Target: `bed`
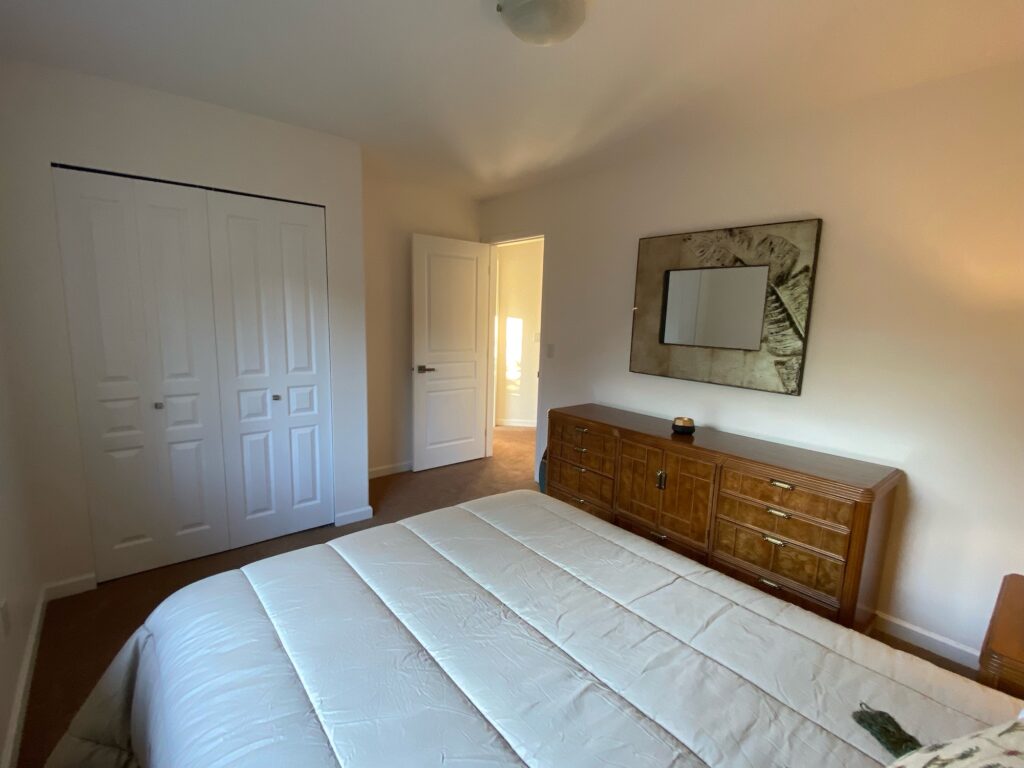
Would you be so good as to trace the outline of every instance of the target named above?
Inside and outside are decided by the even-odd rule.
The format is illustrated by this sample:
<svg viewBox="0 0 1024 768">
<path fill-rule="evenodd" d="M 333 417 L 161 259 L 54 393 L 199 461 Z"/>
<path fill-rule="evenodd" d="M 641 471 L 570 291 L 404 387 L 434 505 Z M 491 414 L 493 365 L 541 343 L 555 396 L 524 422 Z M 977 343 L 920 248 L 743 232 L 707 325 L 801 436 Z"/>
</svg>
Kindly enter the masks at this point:
<svg viewBox="0 0 1024 768">
<path fill-rule="evenodd" d="M 166 599 L 131 638 L 84 705 L 47 766 L 133 767 L 320 766 L 629 766 L 815 767 L 888 765 L 892 757 L 851 716 L 862 702 L 893 714 L 905 729 L 927 744 L 1015 718 L 1023 703 L 817 617 L 544 495 L 519 490 L 439 510 L 265 560 L 195 583 Z"/>
</svg>

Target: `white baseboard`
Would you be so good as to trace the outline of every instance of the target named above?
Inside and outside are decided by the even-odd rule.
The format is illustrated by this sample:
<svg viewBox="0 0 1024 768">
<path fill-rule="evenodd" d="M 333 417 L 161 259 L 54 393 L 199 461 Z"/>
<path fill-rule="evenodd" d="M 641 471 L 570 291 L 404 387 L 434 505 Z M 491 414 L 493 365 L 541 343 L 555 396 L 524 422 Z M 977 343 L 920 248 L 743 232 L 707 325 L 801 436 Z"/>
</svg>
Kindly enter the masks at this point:
<svg viewBox="0 0 1024 768">
<path fill-rule="evenodd" d="M 381 466 L 369 469 L 369 478 L 371 479 L 404 472 L 411 471 L 412 467 L 411 461 L 407 461 L 394 464 Z"/>
<path fill-rule="evenodd" d="M 92 590 L 97 587 L 97 581 L 94 573 L 89 573 L 47 584 L 43 588 L 43 597 L 46 602 Z"/>
<path fill-rule="evenodd" d="M 969 668 L 978 669 L 980 650 L 968 646 L 923 628 L 884 613 L 877 612 L 874 628 Z"/>
<path fill-rule="evenodd" d="M 536 419 L 496 419 L 495 424 L 497 426 L 514 427 L 525 427 L 536 428 Z"/>
<path fill-rule="evenodd" d="M 28 701 L 33 671 L 35 666 L 46 606 L 49 601 L 87 591 L 96 587 L 96 576 L 91 573 L 43 585 L 38 596 L 30 625 L 28 638 L 16 684 L 10 719 L 8 725 L 2 754 L 0 754 L 0 768 L 12 768 L 16 764 Z"/>
<path fill-rule="evenodd" d="M 365 506 L 342 512 L 335 513 L 335 526 L 337 527 L 369 519 L 373 516 L 372 506 Z"/>
</svg>

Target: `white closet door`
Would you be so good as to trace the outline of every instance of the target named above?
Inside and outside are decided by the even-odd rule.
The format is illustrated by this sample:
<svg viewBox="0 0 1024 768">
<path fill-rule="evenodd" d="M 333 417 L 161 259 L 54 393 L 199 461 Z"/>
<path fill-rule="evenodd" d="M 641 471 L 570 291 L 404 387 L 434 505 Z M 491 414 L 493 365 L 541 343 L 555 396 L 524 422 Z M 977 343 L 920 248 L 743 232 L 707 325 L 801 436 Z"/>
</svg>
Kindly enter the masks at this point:
<svg viewBox="0 0 1024 768">
<path fill-rule="evenodd" d="M 159 498 L 153 499 L 168 530 L 167 562 L 174 562 L 228 548 L 225 484 L 206 194 L 204 190 L 144 181 L 134 181 L 148 335 L 147 348 L 159 447 L 156 456 L 159 466 Z"/>
<path fill-rule="evenodd" d="M 331 467 L 330 391 L 324 214 L 322 208 L 208 192 L 228 497 L 228 512 L 231 546 L 238 546 L 333 522 L 333 481 Z"/>
<path fill-rule="evenodd" d="M 202 191 L 77 171 L 54 170 L 70 335 L 98 579 L 103 580 L 218 551 L 228 546 L 221 452 L 205 202 Z"/>
</svg>

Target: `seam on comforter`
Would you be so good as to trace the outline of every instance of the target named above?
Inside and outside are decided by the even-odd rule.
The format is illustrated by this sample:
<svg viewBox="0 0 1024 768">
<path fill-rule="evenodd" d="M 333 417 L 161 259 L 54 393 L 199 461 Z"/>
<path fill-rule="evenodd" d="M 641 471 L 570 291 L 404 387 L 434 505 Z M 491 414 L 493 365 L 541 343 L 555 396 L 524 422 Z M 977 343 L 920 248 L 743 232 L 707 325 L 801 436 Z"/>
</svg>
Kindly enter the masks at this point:
<svg viewBox="0 0 1024 768">
<path fill-rule="evenodd" d="M 485 519 L 471 510 L 459 507 L 510 540 L 568 575 L 574 579 L 586 588 L 597 593 L 637 618 L 641 622 L 657 631 L 662 633 L 723 669 L 735 675 L 737 679 L 745 682 L 762 693 L 769 699 L 774 702 L 781 708 L 787 709 L 800 718 L 821 730 L 824 733 L 845 744 L 868 759 L 880 765 L 883 765 L 877 759 L 839 735 L 835 733 L 819 722 L 815 720 L 791 705 L 786 703 L 745 676 L 741 673 L 690 644 L 690 643 L 674 634 L 669 630 L 655 623 L 649 619 L 639 614 L 633 609 L 594 585 L 589 583 L 581 577 L 574 573 L 564 566 L 552 560 L 491 522 Z M 450 562 L 453 562 L 443 553 L 439 552 L 440 555 Z M 428 542 L 424 542 L 433 549 L 439 551 Z M 687 744 L 687 749 L 692 752 L 694 751 Z M 413 533 L 422 539 L 415 531 L 410 531 Z M 465 574 L 470 578 L 476 581 L 471 575 Z M 487 588 L 480 585 L 486 591 L 491 592 Z M 715 619 L 721 616 L 721 614 L 716 614 Z M 636 705 L 631 702 L 630 703 L 640 711 Z M 705 626 L 701 631 L 707 631 Z M 530 624 L 525 618 L 522 620 Z M 673 734 L 673 738 L 680 739 Z M 456 567 L 460 567 L 457 564 L 453 563 Z M 654 720 L 653 716 L 648 718 Z M 399 523 L 406 527 L 404 523 Z M 496 599 L 500 600 L 496 595 Z M 567 653 L 571 659 L 571 655 Z"/>
<path fill-rule="evenodd" d="M 668 742 L 677 744 L 680 748 L 698 760 L 702 765 L 710 767 L 706 761 L 653 716 L 643 710 L 591 670 L 531 622 L 524 617 L 450 558 L 413 530 L 402 523 L 398 523 L 445 561 L 449 563 L 467 578 L 523 622 L 528 627 L 547 642 L 550 646 L 572 661 L 576 666 L 604 688 L 623 702 L 631 709 L 641 715 L 659 729 Z"/>
<path fill-rule="evenodd" d="M 800 637 L 832 654 L 920 696 L 951 712 L 958 714 L 984 727 L 988 727 L 993 724 L 977 718 L 931 696 L 904 682 L 866 665 L 795 629 L 757 612 L 731 598 L 695 581 L 688 575 L 680 573 L 649 559 L 635 550 L 596 531 L 589 528 L 551 508 L 546 506 L 541 507 L 564 520 L 623 549 L 653 565 L 686 580 L 694 586 L 711 593 L 731 603 L 737 607 Z M 457 504 L 459 508 L 476 515 L 472 510 Z M 703 565 L 704 572 L 716 572 Z"/>
<path fill-rule="evenodd" d="M 244 569 L 238 569 L 252 590 L 273 630 L 278 642 L 290 665 L 315 716 L 327 743 L 330 747 L 337 765 L 342 768 L 343 764 L 332 741 L 328 735 L 326 726 L 319 710 L 314 703 L 291 654 L 286 645 L 276 623 L 271 616 L 261 594 Z"/>
<path fill-rule="evenodd" d="M 423 643 L 417 635 L 401 619 L 388 603 L 374 588 L 350 560 L 330 542 L 324 545 L 330 550 L 353 572 L 395 620 L 409 635 L 430 658 L 438 668 L 480 716 L 483 721 L 487 723 L 497 736 L 519 760 L 522 765 L 529 767 L 521 755 L 488 717 L 484 713 L 463 688 L 453 679 L 448 671 Z"/>
</svg>

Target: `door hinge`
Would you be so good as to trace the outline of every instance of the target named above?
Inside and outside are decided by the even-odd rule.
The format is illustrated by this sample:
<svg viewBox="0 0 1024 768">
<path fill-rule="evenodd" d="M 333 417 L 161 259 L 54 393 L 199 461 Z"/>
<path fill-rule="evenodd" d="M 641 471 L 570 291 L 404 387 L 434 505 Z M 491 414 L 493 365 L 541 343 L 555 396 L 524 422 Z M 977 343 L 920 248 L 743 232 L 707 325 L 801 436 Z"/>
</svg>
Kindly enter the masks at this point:
<svg viewBox="0 0 1024 768">
<path fill-rule="evenodd" d="M 666 488 L 667 480 L 667 474 L 664 469 L 659 469 L 656 474 L 656 486 L 659 490 L 663 490 Z"/>
</svg>

